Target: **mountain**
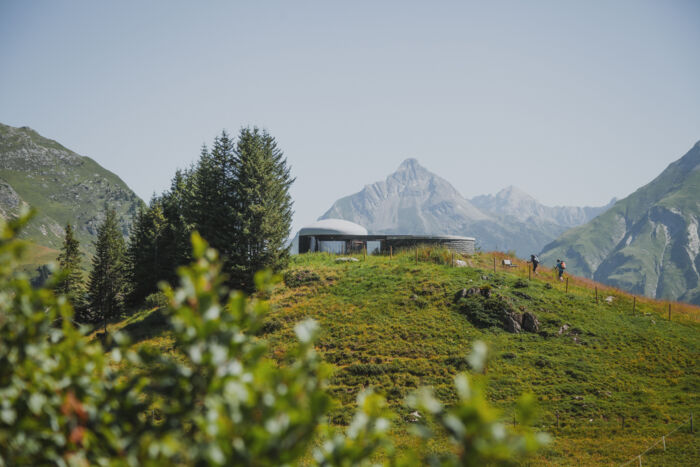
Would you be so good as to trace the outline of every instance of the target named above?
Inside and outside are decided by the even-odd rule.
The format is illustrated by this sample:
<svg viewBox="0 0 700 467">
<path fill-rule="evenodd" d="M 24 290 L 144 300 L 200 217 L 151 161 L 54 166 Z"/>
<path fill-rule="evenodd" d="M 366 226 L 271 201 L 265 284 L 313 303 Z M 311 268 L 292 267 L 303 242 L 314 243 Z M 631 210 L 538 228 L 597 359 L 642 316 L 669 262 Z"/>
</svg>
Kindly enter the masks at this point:
<svg viewBox="0 0 700 467">
<path fill-rule="evenodd" d="M 557 226 L 571 228 L 586 223 L 611 207 L 617 200 L 613 199 L 608 205 L 599 207 L 584 207 L 562 206 L 551 207 L 543 205 L 534 198 L 516 187 L 510 186 L 493 195 L 481 195 L 471 199 L 472 204 L 481 210 L 494 216 L 504 218 L 513 218 L 523 222 L 531 221 L 540 222 L 548 222 Z"/>
<path fill-rule="evenodd" d="M 489 220 L 489 216 L 483 213 L 460 195 L 450 183 L 425 169 L 414 159 L 406 159 L 395 172 L 382 181 L 365 186 L 359 193 L 339 199 L 321 218 L 337 218 L 350 220 L 364 226 L 372 233 L 395 233 L 428 234 L 464 232 L 465 225 L 476 221 Z"/>
<path fill-rule="evenodd" d="M 75 153 L 55 141 L 46 138 L 28 127 L 17 128 L 0 124 L 0 216 L 7 218 L 16 217 L 24 205 L 36 209 L 36 214 L 22 234 L 24 238 L 42 247 L 41 259 L 50 258 L 61 247 L 66 223 L 73 224 L 78 239 L 84 252 L 90 255 L 94 250 L 93 242 L 96 238 L 96 231 L 108 206 L 114 208 L 117 212 L 123 234 L 128 235 L 132 217 L 142 202 L 134 192 L 118 177 L 89 158 Z"/>
<path fill-rule="evenodd" d="M 615 203 L 613 207 L 588 223 L 567 232 L 558 239 L 545 247 L 541 259 L 551 264 L 557 258 L 564 258 L 570 271 L 625 290 L 653 297 L 685 301 L 700 304 L 700 238 L 698 226 L 700 222 L 700 141 L 682 158 L 671 164 L 655 179 L 626 198 Z"/>
<path fill-rule="evenodd" d="M 337 218 L 349 220 L 364 226 L 372 233 L 433 234 L 450 234 L 476 237 L 479 247 L 486 250 L 514 250 L 521 258 L 540 251 L 543 246 L 557 237 L 572 225 L 577 225 L 576 218 L 585 218 L 586 213 L 594 214 L 596 208 L 547 208 L 523 192 L 511 187 L 493 196 L 476 197 L 471 201 L 464 198 L 449 182 L 425 169 L 414 159 L 406 159 L 396 171 L 384 180 L 366 186 L 359 192 L 336 201 L 320 219 Z M 532 214 L 523 218 L 518 210 L 522 210 L 522 205 L 528 205 Z"/>
</svg>

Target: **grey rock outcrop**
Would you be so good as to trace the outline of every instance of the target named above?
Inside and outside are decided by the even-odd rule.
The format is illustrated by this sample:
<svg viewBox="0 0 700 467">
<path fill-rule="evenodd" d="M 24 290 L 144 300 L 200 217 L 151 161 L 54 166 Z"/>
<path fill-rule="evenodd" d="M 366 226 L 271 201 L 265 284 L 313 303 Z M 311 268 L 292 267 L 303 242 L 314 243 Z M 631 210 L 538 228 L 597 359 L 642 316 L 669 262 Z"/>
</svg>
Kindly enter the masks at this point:
<svg viewBox="0 0 700 467">
<path fill-rule="evenodd" d="M 535 333 L 539 332 L 539 322 L 536 316 L 532 313 L 528 311 L 528 312 L 523 313 L 522 318 L 522 329 L 528 332 Z"/>
</svg>

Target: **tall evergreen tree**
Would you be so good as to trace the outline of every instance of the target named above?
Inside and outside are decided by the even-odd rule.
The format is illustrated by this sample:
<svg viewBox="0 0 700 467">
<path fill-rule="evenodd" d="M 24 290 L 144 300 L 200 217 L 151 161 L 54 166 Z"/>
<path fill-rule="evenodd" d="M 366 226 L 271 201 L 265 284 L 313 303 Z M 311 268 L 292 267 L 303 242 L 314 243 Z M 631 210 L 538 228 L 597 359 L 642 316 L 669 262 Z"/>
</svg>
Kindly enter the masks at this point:
<svg viewBox="0 0 700 467">
<path fill-rule="evenodd" d="M 159 281 L 175 282 L 177 267 L 190 263 L 190 235 L 192 228 L 186 217 L 191 213 L 193 176 L 190 171 L 177 171 L 172 181 L 170 190 L 151 199 L 149 206 L 138 212 L 131 231 L 127 251 L 127 260 L 130 285 L 130 292 L 127 300 L 130 305 L 137 305 L 149 294 L 157 291 Z"/>
<path fill-rule="evenodd" d="M 85 288 L 83 274 L 80 267 L 81 259 L 81 253 L 79 249 L 80 243 L 75 237 L 71 224 L 66 224 L 64 240 L 60 253 L 57 258 L 62 274 L 62 276 L 56 287 L 55 291 L 66 296 L 72 304 L 76 312 L 76 317 L 80 320 L 83 314 Z"/>
<path fill-rule="evenodd" d="M 165 275 L 162 279 L 174 283 L 177 278 L 176 270 L 178 266 L 189 264 L 191 260 L 191 250 L 190 235 L 193 229 L 191 220 L 192 200 L 194 189 L 194 178 L 190 169 L 186 171 L 177 171 L 172 181 L 170 190 L 161 197 L 162 208 L 166 223 L 163 234 L 164 248 L 167 260 Z"/>
<path fill-rule="evenodd" d="M 157 290 L 157 282 L 165 278 L 166 272 L 172 265 L 164 246 L 164 232 L 166 228 L 166 221 L 162 207 L 162 199 L 153 197 L 148 208 L 140 208 L 134 221 L 130 235 L 126 256 L 129 274 L 130 290 L 128 301 L 131 304 L 137 304 L 149 294 Z"/>
<path fill-rule="evenodd" d="M 254 288 L 253 277 L 254 273 L 265 268 L 280 270 L 286 266 L 289 255 L 289 249 L 285 244 L 289 236 L 293 211 L 289 188 L 294 181 L 291 175 L 282 151 L 278 147 L 275 139 L 264 130 L 245 128 L 241 130 L 235 151 L 236 161 L 234 170 L 235 178 L 236 207 L 235 252 L 231 255 L 234 285 L 248 291 Z"/>
<path fill-rule="evenodd" d="M 97 240 L 95 244 L 96 251 L 92 261 L 92 269 L 90 273 L 88 286 L 89 294 L 89 305 L 95 321 L 102 321 L 106 332 L 107 321 L 122 314 L 127 284 L 125 257 L 126 250 L 125 243 L 116 218 L 116 213 L 113 209 L 109 209 L 104 221 L 98 228 Z"/>
<path fill-rule="evenodd" d="M 224 130 L 214 141 L 211 150 L 202 149 L 201 157 L 194 174 L 190 220 L 200 235 L 208 241 L 212 247 L 219 251 L 225 262 L 225 269 L 229 269 L 233 251 L 233 246 L 236 241 L 237 226 L 235 209 L 237 204 L 237 185 L 235 143 Z"/>
</svg>

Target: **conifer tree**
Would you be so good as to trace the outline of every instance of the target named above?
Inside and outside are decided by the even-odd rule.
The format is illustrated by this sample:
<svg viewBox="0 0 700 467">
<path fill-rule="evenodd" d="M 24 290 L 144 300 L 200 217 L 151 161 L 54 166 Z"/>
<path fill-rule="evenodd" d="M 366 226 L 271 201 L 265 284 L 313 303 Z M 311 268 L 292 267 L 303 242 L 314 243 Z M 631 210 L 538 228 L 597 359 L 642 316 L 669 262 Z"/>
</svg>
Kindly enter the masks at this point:
<svg viewBox="0 0 700 467">
<path fill-rule="evenodd" d="M 236 161 L 234 172 L 236 181 L 235 191 L 236 195 L 235 250 L 231 256 L 234 266 L 232 272 L 234 285 L 248 291 L 254 290 L 253 276 L 258 270 L 269 268 L 273 270 L 283 269 L 288 262 L 289 250 L 285 244 L 289 236 L 292 216 L 292 201 L 288 190 L 294 180 L 291 176 L 282 151 L 278 147 L 274 138 L 265 131 L 261 131 L 257 128 L 243 128 L 240 133 L 235 151 Z"/>
<path fill-rule="evenodd" d="M 163 247 L 165 254 L 164 258 L 167 262 L 168 267 L 164 266 L 166 275 L 162 279 L 168 281 L 174 281 L 177 277 L 176 271 L 179 266 L 189 264 L 191 260 L 190 235 L 193 229 L 191 220 L 192 200 L 194 189 L 193 175 L 191 170 L 177 171 L 172 181 L 170 190 L 161 197 L 161 203 L 165 220 L 165 228 L 163 234 Z"/>
<path fill-rule="evenodd" d="M 194 173 L 194 190 L 192 194 L 191 213 L 190 220 L 202 237 L 206 239 L 213 247 L 219 250 L 226 264 L 225 269 L 229 269 L 233 246 L 236 241 L 236 236 L 237 229 L 235 212 L 237 192 L 237 175 L 235 171 L 236 158 L 234 142 L 226 132 L 222 131 L 221 135 L 215 138 L 211 150 L 203 147 L 200 160 Z"/>
<path fill-rule="evenodd" d="M 127 284 L 125 257 L 125 243 L 117 221 L 115 209 L 109 209 L 104 221 L 98 228 L 98 237 L 95 245 L 96 251 L 92 261 L 92 268 L 89 278 L 88 288 L 89 292 L 89 303 L 94 321 L 103 321 L 105 333 L 108 320 L 118 316 L 122 313 Z"/>
<path fill-rule="evenodd" d="M 55 289 L 57 293 L 65 295 L 72 304 L 80 320 L 83 310 L 85 290 L 83 275 L 80 267 L 81 257 L 81 253 L 79 249 L 79 241 L 75 238 L 72 226 L 70 223 L 66 225 L 64 241 L 60 253 L 57 258 L 62 274 L 61 278 Z"/>
<path fill-rule="evenodd" d="M 158 281 L 164 279 L 172 265 L 164 246 L 164 233 L 166 226 L 166 221 L 162 207 L 162 199 L 153 197 L 148 208 L 140 208 L 135 219 L 130 236 L 126 255 L 129 273 L 130 291 L 128 300 L 129 304 L 137 304 L 149 294 L 156 291 Z"/>
</svg>

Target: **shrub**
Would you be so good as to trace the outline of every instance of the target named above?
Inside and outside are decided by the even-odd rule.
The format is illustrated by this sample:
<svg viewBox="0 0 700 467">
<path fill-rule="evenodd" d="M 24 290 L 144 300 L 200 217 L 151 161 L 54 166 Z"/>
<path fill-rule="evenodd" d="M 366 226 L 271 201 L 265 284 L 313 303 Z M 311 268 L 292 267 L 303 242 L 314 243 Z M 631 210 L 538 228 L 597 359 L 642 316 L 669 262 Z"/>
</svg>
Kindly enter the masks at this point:
<svg viewBox="0 0 700 467">
<path fill-rule="evenodd" d="M 320 276 L 314 271 L 303 269 L 298 270 L 289 270 L 285 272 L 283 277 L 285 285 L 290 288 L 295 288 L 303 286 L 312 284 L 320 281 Z"/>
<path fill-rule="evenodd" d="M 475 326 L 479 328 L 483 328 L 496 327 L 505 329 L 508 323 L 509 317 L 516 315 L 517 311 L 511 302 L 504 297 L 496 296 L 492 296 L 488 298 L 480 297 L 473 297 L 459 301 L 459 311 L 466 316 L 469 321 Z"/>
</svg>

